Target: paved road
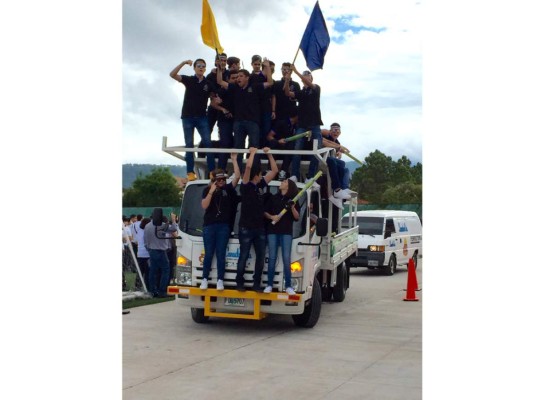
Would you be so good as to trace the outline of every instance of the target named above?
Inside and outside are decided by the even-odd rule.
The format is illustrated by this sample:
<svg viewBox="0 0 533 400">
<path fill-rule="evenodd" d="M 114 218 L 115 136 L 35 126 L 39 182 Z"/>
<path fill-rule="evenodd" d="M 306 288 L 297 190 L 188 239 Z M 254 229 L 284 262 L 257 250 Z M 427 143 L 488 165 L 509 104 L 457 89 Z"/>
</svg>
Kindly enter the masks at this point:
<svg viewBox="0 0 533 400">
<path fill-rule="evenodd" d="M 313 329 L 298 328 L 294 325 L 290 316 L 270 316 L 260 321 L 236 320 L 213 318 L 206 324 L 197 324 L 191 320 L 189 309 L 178 305 L 174 301 L 130 309 L 131 313 L 123 316 L 123 396 L 124 400 L 209 399 L 226 400 L 287 398 L 293 400 L 301 399 L 414 400 L 422 398 L 422 291 L 416 292 L 419 302 L 403 302 L 407 280 L 407 268 L 401 267 L 394 276 L 387 276 L 362 268 L 352 269 L 349 289 L 344 303 L 323 303 L 321 317 Z M 422 262 L 420 259 L 417 271 L 419 286 L 422 287 Z"/>
</svg>

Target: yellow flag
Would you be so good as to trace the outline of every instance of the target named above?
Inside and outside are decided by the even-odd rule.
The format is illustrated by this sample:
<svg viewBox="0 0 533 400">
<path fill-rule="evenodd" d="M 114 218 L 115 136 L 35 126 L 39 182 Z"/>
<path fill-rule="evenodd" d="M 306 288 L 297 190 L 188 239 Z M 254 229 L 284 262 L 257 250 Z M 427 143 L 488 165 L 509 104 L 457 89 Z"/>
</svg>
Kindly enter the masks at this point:
<svg viewBox="0 0 533 400">
<path fill-rule="evenodd" d="M 219 41 L 215 18 L 213 14 L 210 6 L 207 0 L 203 0 L 202 15 L 201 33 L 203 42 L 209 47 L 215 49 L 219 54 L 224 50 Z"/>
</svg>

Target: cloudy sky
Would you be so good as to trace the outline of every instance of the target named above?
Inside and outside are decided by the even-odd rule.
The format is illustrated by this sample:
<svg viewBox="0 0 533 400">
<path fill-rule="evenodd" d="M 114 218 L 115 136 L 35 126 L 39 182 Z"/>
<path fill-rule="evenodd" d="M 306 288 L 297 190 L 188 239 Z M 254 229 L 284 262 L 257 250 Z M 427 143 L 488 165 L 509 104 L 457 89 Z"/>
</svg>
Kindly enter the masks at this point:
<svg viewBox="0 0 533 400">
<path fill-rule="evenodd" d="M 361 160 L 376 148 L 395 159 L 405 155 L 414 162 L 422 161 L 422 142 L 421 125 L 422 103 L 421 7 L 418 0 L 322 0 L 320 4 L 331 38 L 323 70 L 314 71 L 314 82 L 322 87 L 321 104 L 322 118 L 325 126 L 338 121 L 344 130 L 340 141 Z M 183 60 L 201 58 L 212 68 L 215 51 L 203 44 L 200 34 L 202 0 L 129 0 L 123 2 L 123 132 L 122 163 L 182 164 L 179 160 L 161 151 L 162 136 L 167 136 L 169 146 L 184 145 L 180 115 L 185 87 L 169 77 L 169 72 Z M 241 57 L 241 66 L 250 69 L 251 55 L 259 54 L 276 62 L 275 80 L 281 78 L 280 63 L 293 60 L 315 2 L 311 0 L 274 0 L 267 2 L 249 1 L 209 0 L 216 19 L 220 41 L 227 55 Z M 304 58 L 300 52 L 295 63 L 300 72 L 306 68 Z M 192 76 L 193 69 L 185 65 L 180 73 Z M 216 127 L 211 136 L 216 140 Z M 196 144 L 200 137 L 195 133 Z"/>
</svg>

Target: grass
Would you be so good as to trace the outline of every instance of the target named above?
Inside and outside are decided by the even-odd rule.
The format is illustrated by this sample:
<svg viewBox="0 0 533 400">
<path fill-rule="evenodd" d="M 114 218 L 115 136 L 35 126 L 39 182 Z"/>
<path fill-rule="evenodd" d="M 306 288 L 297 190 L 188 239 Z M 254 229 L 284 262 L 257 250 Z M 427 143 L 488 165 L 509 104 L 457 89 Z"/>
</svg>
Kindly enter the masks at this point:
<svg viewBox="0 0 533 400">
<path fill-rule="evenodd" d="M 123 301 L 123 309 L 127 309 L 137 307 L 153 304 L 165 302 L 174 300 L 175 298 L 174 296 L 167 298 L 149 298 L 145 299 L 139 298 L 138 299 L 126 300 Z M 127 287 L 131 290 L 133 290 L 135 286 L 135 282 L 136 274 L 132 272 L 126 272 L 125 276 Z"/>
<path fill-rule="evenodd" d="M 175 298 L 173 295 L 172 297 L 164 298 L 158 298 L 140 299 L 136 299 L 125 301 L 123 301 L 123 309 L 127 309 L 137 307 L 153 304 L 165 302 L 169 301 L 173 301 Z"/>
</svg>

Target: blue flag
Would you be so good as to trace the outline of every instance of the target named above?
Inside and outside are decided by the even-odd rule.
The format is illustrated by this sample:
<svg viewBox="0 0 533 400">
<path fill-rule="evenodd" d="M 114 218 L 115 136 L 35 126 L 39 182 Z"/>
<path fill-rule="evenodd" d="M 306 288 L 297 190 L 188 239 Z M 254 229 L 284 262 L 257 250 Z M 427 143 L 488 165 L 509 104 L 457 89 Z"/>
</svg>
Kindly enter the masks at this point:
<svg viewBox="0 0 533 400">
<path fill-rule="evenodd" d="M 323 68 L 325 55 L 329 45 L 330 39 L 326 24 L 318 3 L 317 1 L 301 41 L 300 46 L 305 59 L 307 67 L 312 71 Z"/>
</svg>

